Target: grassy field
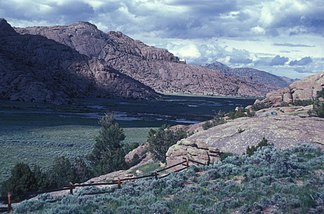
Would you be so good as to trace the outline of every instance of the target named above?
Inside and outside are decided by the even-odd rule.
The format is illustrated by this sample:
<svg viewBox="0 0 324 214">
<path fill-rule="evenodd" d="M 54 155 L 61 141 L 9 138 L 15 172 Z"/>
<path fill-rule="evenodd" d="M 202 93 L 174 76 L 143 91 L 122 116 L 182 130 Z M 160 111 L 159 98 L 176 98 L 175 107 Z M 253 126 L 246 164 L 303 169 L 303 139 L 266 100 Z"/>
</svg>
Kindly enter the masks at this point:
<svg viewBox="0 0 324 214">
<path fill-rule="evenodd" d="M 55 157 L 62 156 L 71 157 L 83 156 L 92 150 L 92 147 L 95 142 L 95 137 L 98 133 L 99 127 L 94 126 L 76 125 L 60 125 L 62 126 L 42 127 L 38 127 L 26 129 L 19 127 L 14 128 L 10 127 L 5 129 L 3 127 L 0 131 L 0 160 L 1 164 L 0 173 L 0 183 L 10 175 L 10 170 L 16 163 L 21 162 L 43 166 L 45 168 L 50 167 Z M 127 137 L 123 143 L 142 143 L 146 141 L 148 132 L 150 128 L 125 128 L 124 130 Z"/>
<path fill-rule="evenodd" d="M 116 99 L 92 99 L 76 100 L 74 104 L 58 106 L 47 104 L 26 103 L 0 100 L 0 162 L 1 166 L 0 171 L 0 183 L 10 175 L 10 170 L 16 163 L 21 162 L 32 164 L 36 164 L 46 168 L 50 166 L 55 157 L 62 156 L 72 157 L 83 156 L 90 152 L 95 141 L 95 137 L 99 130 L 98 119 L 107 112 L 114 113 L 115 118 L 125 130 L 126 138 L 125 143 L 142 143 L 146 141 L 149 129 L 158 127 L 165 123 L 171 125 L 202 121 L 212 118 L 214 114 L 220 110 L 225 111 L 233 110 L 237 106 L 245 106 L 254 102 L 253 100 L 245 99 L 232 99 L 204 97 L 176 96 L 166 96 L 158 100 L 145 101 Z"/>
</svg>

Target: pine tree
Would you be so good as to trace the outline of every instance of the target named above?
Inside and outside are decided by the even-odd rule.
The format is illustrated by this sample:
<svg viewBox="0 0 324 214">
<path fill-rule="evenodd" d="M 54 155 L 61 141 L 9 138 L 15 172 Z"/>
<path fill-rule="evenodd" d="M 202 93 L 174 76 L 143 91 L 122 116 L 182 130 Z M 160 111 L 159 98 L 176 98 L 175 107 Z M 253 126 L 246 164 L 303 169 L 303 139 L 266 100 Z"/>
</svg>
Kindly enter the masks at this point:
<svg viewBox="0 0 324 214">
<path fill-rule="evenodd" d="M 98 175 L 111 172 L 125 168 L 126 164 L 124 159 L 125 153 L 122 142 L 126 138 L 123 129 L 119 125 L 113 118 L 112 115 L 106 115 L 100 119 L 99 123 L 102 127 L 99 134 L 96 138 L 96 144 L 95 144 L 91 154 L 90 153 L 89 159 L 92 163 L 94 170 L 94 174 Z"/>
</svg>

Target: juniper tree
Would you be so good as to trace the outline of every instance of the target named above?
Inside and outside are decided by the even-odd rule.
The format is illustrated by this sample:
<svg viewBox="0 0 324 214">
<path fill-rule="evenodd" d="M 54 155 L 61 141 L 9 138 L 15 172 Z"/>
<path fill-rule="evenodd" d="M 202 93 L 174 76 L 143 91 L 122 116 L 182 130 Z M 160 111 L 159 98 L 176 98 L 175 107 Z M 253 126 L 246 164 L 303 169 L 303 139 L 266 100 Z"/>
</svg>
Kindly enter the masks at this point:
<svg viewBox="0 0 324 214">
<path fill-rule="evenodd" d="M 125 153 L 122 142 L 126 138 L 123 129 L 119 125 L 113 118 L 112 115 L 107 114 L 100 119 L 99 123 L 102 127 L 99 134 L 96 138 L 96 142 L 93 149 L 91 154 L 89 155 L 89 159 L 92 163 L 95 175 L 98 175 L 111 172 L 125 168 L 126 164 L 124 159 Z"/>
</svg>

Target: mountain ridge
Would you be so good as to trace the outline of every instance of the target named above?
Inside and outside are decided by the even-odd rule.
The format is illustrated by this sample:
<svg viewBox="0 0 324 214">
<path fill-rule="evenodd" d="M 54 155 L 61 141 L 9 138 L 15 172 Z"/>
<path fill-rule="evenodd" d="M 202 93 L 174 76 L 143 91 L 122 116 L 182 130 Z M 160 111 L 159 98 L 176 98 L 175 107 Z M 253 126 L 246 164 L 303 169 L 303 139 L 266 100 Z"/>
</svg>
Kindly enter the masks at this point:
<svg viewBox="0 0 324 214">
<path fill-rule="evenodd" d="M 101 60 L 90 58 L 65 45 L 40 35 L 32 35 L 28 34 L 24 35 L 18 34 L 3 18 L 0 22 L 0 59 L 1 63 L 0 70 L 0 98 L 13 100 L 37 102 L 46 102 L 60 104 L 69 102 L 74 98 L 79 98 L 91 96 L 102 97 L 107 97 L 116 96 L 130 98 L 153 98 L 158 96 L 152 89 L 112 68 Z"/>
<path fill-rule="evenodd" d="M 285 78 L 277 76 L 267 72 L 252 68 L 245 67 L 239 68 L 232 68 L 222 63 L 216 61 L 216 62 L 209 64 L 203 65 L 206 67 L 211 69 L 220 71 L 227 75 L 241 78 L 242 79 L 253 84 L 260 84 L 264 85 L 263 90 L 266 93 L 270 91 L 285 87 L 287 87 L 292 81 L 291 79 L 289 82 L 289 78 Z"/>
<path fill-rule="evenodd" d="M 67 45 L 82 54 L 103 60 L 111 67 L 152 88 L 159 93 L 174 93 L 200 95 L 225 96 L 254 96 L 256 97 L 263 96 L 271 89 L 258 82 L 250 82 L 238 78 L 234 76 L 227 75 L 220 71 L 212 70 L 202 66 L 186 64 L 167 50 L 147 45 L 140 41 L 132 39 L 120 32 L 111 31 L 107 33 L 102 32 L 93 24 L 83 22 L 79 22 L 74 24 L 66 26 L 14 28 L 21 34 L 28 34 L 41 35 L 60 43 Z"/>
</svg>

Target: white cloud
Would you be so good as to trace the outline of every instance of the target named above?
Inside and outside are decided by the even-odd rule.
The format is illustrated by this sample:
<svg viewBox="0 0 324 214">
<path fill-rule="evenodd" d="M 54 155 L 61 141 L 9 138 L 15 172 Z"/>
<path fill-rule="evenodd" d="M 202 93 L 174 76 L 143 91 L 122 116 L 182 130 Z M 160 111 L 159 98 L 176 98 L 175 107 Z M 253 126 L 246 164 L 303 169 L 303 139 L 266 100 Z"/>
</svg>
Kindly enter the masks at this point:
<svg viewBox="0 0 324 214">
<path fill-rule="evenodd" d="M 323 63 L 324 49 L 320 44 L 324 44 L 324 8 L 321 0 L 278 0 L 266 1 L 250 0 L 246 1 L 230 0 L 218 1 L 210 0 L 76 0 L 1 0 L 0 4 L 0 17 L 4 17 L 14 26 L 48 25 L 67 24 L 78 21 L 90 21 L 98 26 L 102 31 L 121 31 L 126 34 L 151 45 L 168 49 L 188 62 L 197 63 L 210 63 L 216 60 L 236 66 L 261 66 L 266 70 L 274 70 L 270 66 L 266 67 L 265 62 L 269 63 L 277 55 L 283 55 L 291 59 L 300 59 L 309 56 L 314 60 L 310 63 L 301 67 L 305 69 L 311 69 L 315 71 L 323 70 Z M 294 66 L 278 65 L 276 69 L 284 69 L 286 73 L 291 69 L 295 69 Z M 295 46 L 280 46 L 273 44 L 302 44 Z"/>
<path fill-rule="evenodd" d="M 265 29 L 261 27 L 258 25 L 259 26 L 252 27 L 251 30 L 253 33 L 260 34 L 265 34 Z"/>
</svg>

